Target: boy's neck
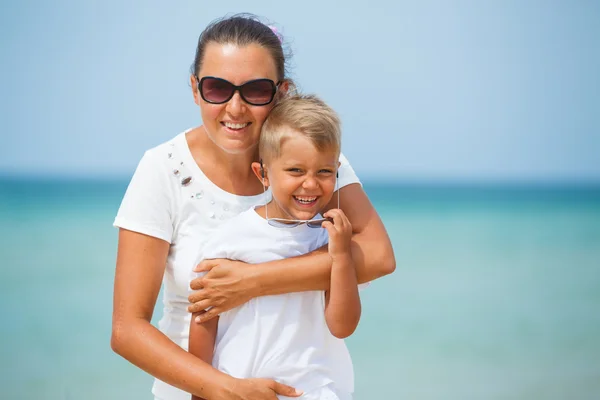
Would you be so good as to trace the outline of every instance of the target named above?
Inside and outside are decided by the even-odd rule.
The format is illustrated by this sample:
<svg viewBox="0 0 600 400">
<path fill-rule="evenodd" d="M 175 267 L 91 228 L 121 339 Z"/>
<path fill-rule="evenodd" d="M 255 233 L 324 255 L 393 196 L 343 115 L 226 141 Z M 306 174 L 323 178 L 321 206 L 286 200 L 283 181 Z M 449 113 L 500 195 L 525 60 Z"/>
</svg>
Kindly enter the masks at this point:
<svg viewBox="0 0 600 400">
<path fill-rule="evenodd" d="M 279 207 L 273 199 L 266 204 L 255 208 L 255 210 L 262 218 L 267 219 L 267 215 L 269 219 L 278 218 L 276 219 L 299 220 L 291 215 L 290 215 Z M 320 213 L 318 211 L 308 219 L 312 219 Z"/>
</svg>

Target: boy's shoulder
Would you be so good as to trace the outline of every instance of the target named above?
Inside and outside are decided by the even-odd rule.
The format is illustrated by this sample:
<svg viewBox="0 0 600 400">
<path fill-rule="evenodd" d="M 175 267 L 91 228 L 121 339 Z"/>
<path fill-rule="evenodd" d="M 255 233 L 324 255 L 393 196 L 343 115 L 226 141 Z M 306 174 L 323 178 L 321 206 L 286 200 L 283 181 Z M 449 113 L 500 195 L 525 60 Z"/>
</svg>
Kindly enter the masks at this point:
<svg viewBox="0 0 600 400">
<path fill-rule="evenodd" d="M 203 244 L 204 252 L 211 255 L 209 258 L 229 258 L 233 257 L 233 253 L 244 250 L 250 239 L 255 239 L 260 237 L 264 237 L 261 227 L 261 218 L 256 212 L 253 207 L 225 221 L 216 228 L 209 236 L 208 240 Z M 227 254 L 226 257 L 222 254 Z"/>
<path fill-rule="evenodd" d="M 234 237 L 241 234 L 245 235 L 253 231 L 260 229 L 259 225 L 261 221 L 261 217 L 256 212 L 253 207 L 252 207 L 247 210 L 243 211 L 222 223 L 216 230 L 214 234 L 217 235 L 233 234 Z"/>
</svg>

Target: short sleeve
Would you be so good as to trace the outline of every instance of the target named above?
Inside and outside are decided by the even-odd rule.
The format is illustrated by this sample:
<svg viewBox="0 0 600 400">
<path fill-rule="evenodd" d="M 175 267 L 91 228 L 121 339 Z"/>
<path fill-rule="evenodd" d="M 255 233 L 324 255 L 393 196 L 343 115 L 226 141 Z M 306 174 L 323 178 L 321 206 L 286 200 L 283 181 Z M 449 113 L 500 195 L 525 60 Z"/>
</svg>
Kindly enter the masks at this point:
<svg viewBox="0 0 600 400">
<path fill-rule="evenodd" d="M 172 184 L 163 161 L 157 157 L 161 154 L 154 149 L 146 152 L 139 163 L 127 189 L 113 224 L 114 226 L 144 234 L 164 240 L 171 243 L 174 223 L 174 211 L 173 207 L 174 199 L 172 191 Z"/>
<path fill-rule="evenodd" d="M 221 259 L 230 258 L 231 252 L 226 249 L 232 245 L 228 245 L 229 242 L 226 236 L 224 238 L 224 226 L 222 226 L 213 233 L 208 241 L 204 243 L 200 256 L 194 264 L 196 265 L 205 259 Z M 191 280 L 202 277 L 208 272 L 199 272 L 191 271 Z M 188 286 L 189 294 L 194 291 Z M 206 309 L 207 311 L 210 307 Z"/>
<path fill-rule="evenodd" d="M 346 157 L 341 153 L 339 158 L 340 164 L 338 175 L 338 182 L 339 188 L 355 183 L 358 183 L 362 185 L 359 179 Z"/>
</svg>

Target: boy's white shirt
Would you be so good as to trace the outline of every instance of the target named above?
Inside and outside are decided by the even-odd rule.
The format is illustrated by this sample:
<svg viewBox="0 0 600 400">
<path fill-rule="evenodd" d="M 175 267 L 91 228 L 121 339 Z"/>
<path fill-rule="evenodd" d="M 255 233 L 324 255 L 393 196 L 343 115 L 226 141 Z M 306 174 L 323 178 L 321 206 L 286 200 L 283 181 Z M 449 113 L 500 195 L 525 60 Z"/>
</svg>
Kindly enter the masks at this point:
<svg viewBox="0 0 600 400">
<path fill-rule="evenodd" d="M 185 138 L 186 132 L 182 132 L 172 139 L 146 152 L 139 164 L 130 182 L 114 222 L 114 226 L 161 239 L 170 243 L 163 283 L 163 314 L 158 324 L 159 329 L 175 343 L 187 351 L 191 314 L 187 311 L 189 290 L 190 274 L 199 258 L 206 258 L 200 249 L 227 220 L 252 207 L 263 204 L 270 199 L 270 193 L 253 196 L 239 196 L 224 191 L 209 180 L 197 165 L 190 151 Z M 190 395 L 183 391 L 156 379 L 152 392 L 157 398 L 173 400 L 188 400 Z M 344 156 L 340 155 L 338 187 L 361 182 Z M 193 178 L 185 186 L 180 182 L 187 177 Z"/>
<path fill-rule="evenodd" d="M 324 291 L 307 291 L 255 298 L 239 307 L 221 314 L 219 321 L 213 363 L 216 368 L 236 378 L 271 378 L 307 392 L 334 382 L 337 389 L 350 394 L 355 388 L 352 362 L 344 341 L 333 336 L 327 326 L 324 313 L 325 302 Z M 312 228 L 302 225 L 292 228 L 273 227 L 252 208 L 226 222 L 205 245 L 203 253 L 206 258 L 227 258 L 252 264 L 272 261 L 306 254 L 328 243 L 327 231 L 322 228 Z"/>
</svg>

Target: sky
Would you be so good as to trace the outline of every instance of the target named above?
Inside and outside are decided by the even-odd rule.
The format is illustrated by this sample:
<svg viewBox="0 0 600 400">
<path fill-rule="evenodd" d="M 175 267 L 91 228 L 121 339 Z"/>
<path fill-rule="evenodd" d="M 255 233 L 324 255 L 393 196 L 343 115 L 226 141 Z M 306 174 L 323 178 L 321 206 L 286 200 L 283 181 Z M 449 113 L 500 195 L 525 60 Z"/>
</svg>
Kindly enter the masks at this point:
<svg viewBox="0 0 600 400">
<path fill-rule="evenodd" d="M 187 83 L 199 33 L 212 20 L 234 12 L 252 12 L 275 23 L 294 54 L 290 64 L 291 75 L 303 92 L 319 94 L 341 115 L 343 123 L 343 151 L 361 178 L 423 181 L 600 182 L 600 1 L 484 1 L 348 1 L 343 2 L 225 1 L 48 1 L 12 0 L 0 4 L 0 175 L 17 175 L 95 177 L 130 177 L 143 152 L 202 122 Z"/>
</svg>

